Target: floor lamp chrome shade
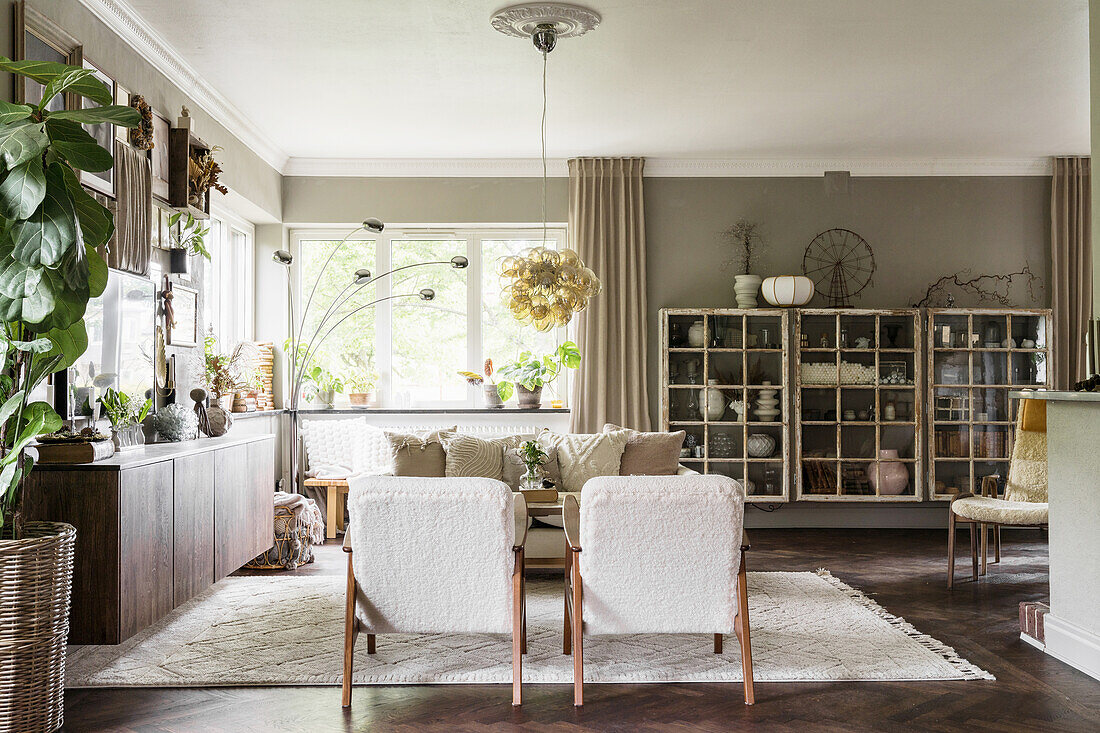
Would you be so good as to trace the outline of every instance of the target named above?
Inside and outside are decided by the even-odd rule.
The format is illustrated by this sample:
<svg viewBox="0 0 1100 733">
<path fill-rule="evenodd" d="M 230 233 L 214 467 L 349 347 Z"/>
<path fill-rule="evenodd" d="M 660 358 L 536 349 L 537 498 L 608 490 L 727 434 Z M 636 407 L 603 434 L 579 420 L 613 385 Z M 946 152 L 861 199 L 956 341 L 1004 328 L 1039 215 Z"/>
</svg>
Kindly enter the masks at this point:
<svg viewBox="0 0 1100 733">
<path fill-rule="evenodd" d="M 357 228 L 346 235 L 329 254 L 319 271 L 300 314 L 296 313 L 295 304 L 294 279 L 291 272 L 294 262 L 294 255 L 286 250 L 276 250 L 272 260 L 285 268 L 288 300 L 290 312 L 290 353 L 286 355 L 289 374 L 289 398 L 283 400 L 290 418 L 291 483 L 296 486 L 299 479 L 299 404 L 304 376 L 309 370 L 326 339 L 346 320 L 385 301 L 414 298 L 427 302 L 434 300 L 436 292 L 431 288 L 423 288 L 415 292 L 393 294 L 361 304 L 352 303 L 353 298 L 365 287 L 403 270 L 432 265 L 448 265 L 455 269 L 466 269 L 470 263 L 465 256 L 457 256 L 445 261 L 425 261 L 392 269 L 375 277 L 368 267 L 358 268 L 351 275 L 347 284 L 325 309 L 319 321 L 307 329 L 307 322 L 319 284 L 335 255 L 351 237 L 361 231 L 378 234 L 384 230 L 384 224 L 378 219 L 368 218 Z"/>
</svg>

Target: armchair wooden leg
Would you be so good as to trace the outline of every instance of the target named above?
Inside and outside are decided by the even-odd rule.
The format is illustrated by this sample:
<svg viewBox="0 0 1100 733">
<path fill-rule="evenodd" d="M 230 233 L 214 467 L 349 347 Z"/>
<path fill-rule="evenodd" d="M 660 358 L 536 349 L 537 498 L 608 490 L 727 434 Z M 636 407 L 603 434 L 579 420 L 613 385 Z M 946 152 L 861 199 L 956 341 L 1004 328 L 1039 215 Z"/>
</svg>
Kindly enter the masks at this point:
<svg viewBox="0 0 1100 733">
<path fill-rule="evenodd" d="M 751 646 L 747 589 L 747 576 L 744 552 L 742 550 L 740 566 L 737 577 L 738 611 L 735 621 L 735 630 L 740 646 L 743 670 L 745 705 L 753 705 L 755 700 Z"/>
<path fill-rule="evenodd" d="M 714 654 L 723 654 L 723 635 L 715 632 L 714 637 Z"/>
<path fill-rule="evenodd" d="M 376 654 L 376 634 L 367 634 L 367 654 Z"/>
<path fill-rule="evenodd" d="M 342 707 L 346 708 L 351 706 L 353 659 L 354 649 L 358 628 L 358 622 L 355 615 L 356 591 L 356 583 L 353 572 L 352 561 L 352 553 L 347 553 L 347 576 L 345 622 L 344 647 L 344 656 L 342 678 Z M 373 634 L 369 638 L 373 639 Z"/>
<path fill-rule="evenodd" d="M 981 555 L 980 564 L 980 575 L 985 576 L 987 571 L 988 539 L 990 528 L 986 523 L 979 524 L 980 530 Z"/>
<path fill-rule="evenodd" d="M 521 574 L 521 585 L 522 593 L 521 597 L 522 609 L 521 648 L 522 654 L 527 654 L 527 618 L 526 595 L 526 583 L 525 572 Z"/>
<path fill-rule="evenodd" d="M 523 549 L 515 551 L 515 568 L 513 574 L 513 621 L 512 632 L 513 652 L 512 656 L 513 678 L 513 706 L 519 706 L 522 702 L 523 607 L 523 570 L 524 566 Z"/>
<path fill-rule="evenodd" d="M 997 523 L 994 527 L 994 562 L 999 563 L 1001 559 L 1001 526 Z"/>
<path fill-rule="evenodd" d="M 978 523 L 971 521 L 969 524 L 969 528 L 971 547 L 972 573 L 972 579 L 977 582 L 979 575 L 978 540 Z"/>
<path fill-rule="evenodd" d="M 947 588 L 952 589 L 953 585 L 955 562 L 956 526 L 956 520 L 954 512 L 949 507 L 948 534 L 948 567 Z"/>
<path fill-rule="evenodd" d="M 563 654 L 567 655 L 571 654 L 571 631 L 572 625 L 570 609 L 571 578 L 572 572 L 572 551 L 566 542 L 565 555 L 565 560 L 566 566 L 564 572 L 564 609 L 563 616 L 564 620 L 563 639 Z"/>
<path fill-rule="evenodd" d="M 574 706 L 583 706 L 583 635 L 582 602 L 582 584 L 579 566 L 579 558 L 574 555 L 571 565 L 572 575 L 572 631 L 574 678 Z"/>
<path fill-rule="evenodd" d="M 337 532 L 337 514 L 336 509 L 338 501 L 338 496 L 335 491 L 334 487 L 328 487 L 326 495 L 326 519 L 325 526 L 327 539 L 335 539 Z"/>
</svg>

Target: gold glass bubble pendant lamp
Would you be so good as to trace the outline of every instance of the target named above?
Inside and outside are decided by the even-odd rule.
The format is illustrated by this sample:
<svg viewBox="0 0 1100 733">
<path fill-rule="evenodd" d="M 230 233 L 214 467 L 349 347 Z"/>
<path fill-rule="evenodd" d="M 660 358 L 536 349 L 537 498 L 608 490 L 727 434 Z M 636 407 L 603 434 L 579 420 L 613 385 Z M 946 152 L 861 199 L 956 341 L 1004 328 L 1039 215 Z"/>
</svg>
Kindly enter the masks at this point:
<svg viewBox="0 0 1100 733">
<path fill-rule="evenodd" d="M 556 250 L 540 246 L 527 249 L 517 255 L 503 258 L 498 265 L 503 284 L 502 299 L 516 320 L 544 331 L 567 325 L 575 314 L 587 308 L 590 300 L 601 292 L 602 286 L 594 272 L 585 266 L 578 254 L 570 249 Z M 500 9 L 491 16 L 491 24 L 497 31 L 513 37 L 529 39 L 542 55 L 542 109 L 540 133 L 542 172 L 542 201 L 543 243 L 546 242 L 547 216 L 547 158 L 546 154 L 547 58 L 559 39 L 577 37 L 597 27 L 601 20 L 598 14 L 589 9 L 569 4 L 552 2 L 514 5 Z"/>
</svg>

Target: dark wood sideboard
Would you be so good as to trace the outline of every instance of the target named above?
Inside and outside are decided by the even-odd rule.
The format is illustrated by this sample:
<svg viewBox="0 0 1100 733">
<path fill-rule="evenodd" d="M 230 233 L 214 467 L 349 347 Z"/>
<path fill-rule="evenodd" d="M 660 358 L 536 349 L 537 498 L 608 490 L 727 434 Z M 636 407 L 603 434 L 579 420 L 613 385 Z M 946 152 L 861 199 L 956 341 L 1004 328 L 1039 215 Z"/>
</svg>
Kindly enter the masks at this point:
<svg viewBox="0 0 1100 733">
<path fill-rule="evenodd" d="M 124 641 L 270 547 L 273 541 L 274 435 L 244 435 L 146 446 L 97 463 L 76 465 L 36 465 L 25 490 L 28 519 L 68 522 L 77 528 L 69 641 L 73 644 L 116 644 Z"/>
</svg>

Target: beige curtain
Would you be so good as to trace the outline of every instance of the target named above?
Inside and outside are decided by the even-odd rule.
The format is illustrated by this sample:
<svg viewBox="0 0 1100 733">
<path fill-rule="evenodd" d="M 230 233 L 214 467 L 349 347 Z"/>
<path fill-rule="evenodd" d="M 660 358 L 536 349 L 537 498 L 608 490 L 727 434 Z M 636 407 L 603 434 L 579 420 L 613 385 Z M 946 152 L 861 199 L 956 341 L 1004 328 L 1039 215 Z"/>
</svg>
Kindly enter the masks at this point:
<svg viewBox="0 0 1100 733">
<path fill-rule="evenodd" d="M 569 244 L 602 281 L 603 290 L 577 318 L 577 340 L 583 359 L 572 390 L 572 432 L 597 432 L 607 422 L 644 431 L 650 427 L 647 387 L 647 347 L 646 256 L 642 182 L 644 158 L 582 158 L 570 160 Z"/>
<path fill-rule="evenodd" d="M 1051 201 L 1052 301 L 1056 355 L 1055 362 L 1055 388 L 1071 390 L 1073 383 L 1086 377 L 1086 336 L 1092 313 L 1092 278 L 1090 158 L 1086 157 L 1060 157 L 1054 159 Z"/>
<path fill-rule="evenodd" d="M 116 231 L 111 243 L 107 259 L 110 267 L 140 275 L 148 275 L 151 252 L 151 226 L 152 208 L 150 163 L 146 152 L 136 150 L 127 143 L 115 140 L 115 157 L 117 210 L 115 218 Z"/>
</svg>

